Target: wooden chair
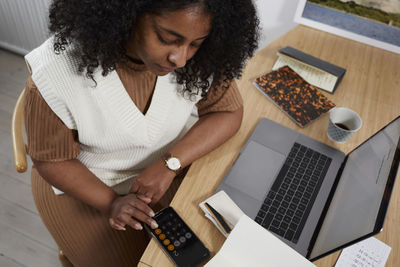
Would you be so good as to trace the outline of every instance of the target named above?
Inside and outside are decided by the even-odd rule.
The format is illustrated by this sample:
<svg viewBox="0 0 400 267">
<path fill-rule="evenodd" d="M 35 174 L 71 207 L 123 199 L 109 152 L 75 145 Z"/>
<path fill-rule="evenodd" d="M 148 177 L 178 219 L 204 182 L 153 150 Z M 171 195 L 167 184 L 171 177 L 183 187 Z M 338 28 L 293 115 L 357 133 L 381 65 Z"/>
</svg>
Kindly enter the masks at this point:
<svg viewBox="0 0 400 267">
<path fill-rule="evenodd" d="M 20 173 L 26 172 L 27 168 L 27 164 L 26 147 L 24 139 L 24 98 L 25 88 L 20 95 L 14 108 L 13 114 L 12 116 L 11 127 L 12 143 L 14 155 L 14 162 L 16 170 Z M 61 263 L 63 267 L 73 267 L 72 263 L 68 260 L 61 250 L 59 250 L 58 256 Z"/>
</svg>

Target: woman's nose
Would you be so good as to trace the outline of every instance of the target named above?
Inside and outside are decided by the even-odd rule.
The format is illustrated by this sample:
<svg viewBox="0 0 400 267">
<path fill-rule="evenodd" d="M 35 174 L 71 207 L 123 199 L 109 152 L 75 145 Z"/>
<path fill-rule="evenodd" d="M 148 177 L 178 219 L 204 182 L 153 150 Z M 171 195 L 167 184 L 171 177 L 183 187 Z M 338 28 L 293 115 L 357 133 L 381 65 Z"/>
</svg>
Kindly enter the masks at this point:
<svg viewBox="0 0 400 267">
<path fill-rule="evenodd" d="M 182 46 L 177 47 L 170 53 L 168 58 L 170 62 L 174 64 L 177 68 L 181 68 L 185 66 L 187 59 L 188 52 L 188 48 L 187 47 L 182 45 Z"/>
</svg>

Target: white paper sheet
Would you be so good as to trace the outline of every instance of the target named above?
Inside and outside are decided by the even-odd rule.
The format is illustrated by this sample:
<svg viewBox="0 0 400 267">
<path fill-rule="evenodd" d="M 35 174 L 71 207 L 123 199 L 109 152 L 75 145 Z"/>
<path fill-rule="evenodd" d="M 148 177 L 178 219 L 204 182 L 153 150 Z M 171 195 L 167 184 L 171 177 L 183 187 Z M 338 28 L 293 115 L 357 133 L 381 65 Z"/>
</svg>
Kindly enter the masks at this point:
<svg viewBox="0 0 400 267">
<path fill-rule="evenodd" d="M 343 250 L 335 266 L 336 267 L 384 267 L 391 250 L 391 247 L 390 247 L 379 240 L 373 237 L 367 239 L 353 245 Z"/>
<path fill-rule="evenodd" d="M 317 87 L 325 90 L 329 92 L 332 92 L 338 78 L 331 74 L 323 71 L 310 65 L 308 65 L 295 59 L 282 54 L 278 52 L 278 59 L 271 70 L 276 70 L 279 68 L 287 65 L 297 73 L 305 80 L 309 83 Z"/>
<path fill-rule="evenodd" d="M 256 267 L 260 266 L 277 267 L 286 267 L 290 266 L 303 267 L 314 267 L 316 266 L 284 243 L 279 239 L 258 224 L 247 216 L 243 215 L 240 219 L 219 251 L 205 266 L 208 267 L 240 267 L 247 266 Z"/>
</svg>

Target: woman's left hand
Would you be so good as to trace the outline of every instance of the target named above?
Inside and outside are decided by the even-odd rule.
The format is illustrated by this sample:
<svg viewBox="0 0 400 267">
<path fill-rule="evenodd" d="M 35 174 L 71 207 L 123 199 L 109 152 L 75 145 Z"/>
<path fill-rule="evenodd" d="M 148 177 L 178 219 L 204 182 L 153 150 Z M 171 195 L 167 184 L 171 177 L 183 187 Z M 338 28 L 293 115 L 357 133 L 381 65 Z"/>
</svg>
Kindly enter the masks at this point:
<svg viewBox="0 0 400 267">
<path fill-rule="evenodd" d="M 131 187 L 130 192 L 136 193 L 138 196 L 138 198 L 150 198 L 152 203 L 158 202 L 165 193 L 169 187 L 173 180 L 176 175 L 176 173 L 172 171 L 167 168 L 162 160 L 158 160 L 144 170 L 134 181 Z"/>
</svg>

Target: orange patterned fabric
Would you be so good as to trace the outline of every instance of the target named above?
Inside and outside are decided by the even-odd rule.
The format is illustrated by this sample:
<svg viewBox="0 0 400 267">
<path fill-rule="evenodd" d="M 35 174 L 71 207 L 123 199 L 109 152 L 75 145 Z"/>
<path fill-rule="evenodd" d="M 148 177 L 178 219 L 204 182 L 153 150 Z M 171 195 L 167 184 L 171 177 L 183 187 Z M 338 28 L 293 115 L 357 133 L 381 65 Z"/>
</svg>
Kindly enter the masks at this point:
<svg viewBox="0 0 400 267">
<path fill-rule="evenodd" d="M 295 72 L 287 66 L 285 66 L 275 71 L 271 72 L 256 79 L 255 84 L 259 89 L 301 127 L 305 126 L 335 106 L 335 104 L 328 99 L 315 87 L 306 82 L 306 81 Z"/>
</svg>

